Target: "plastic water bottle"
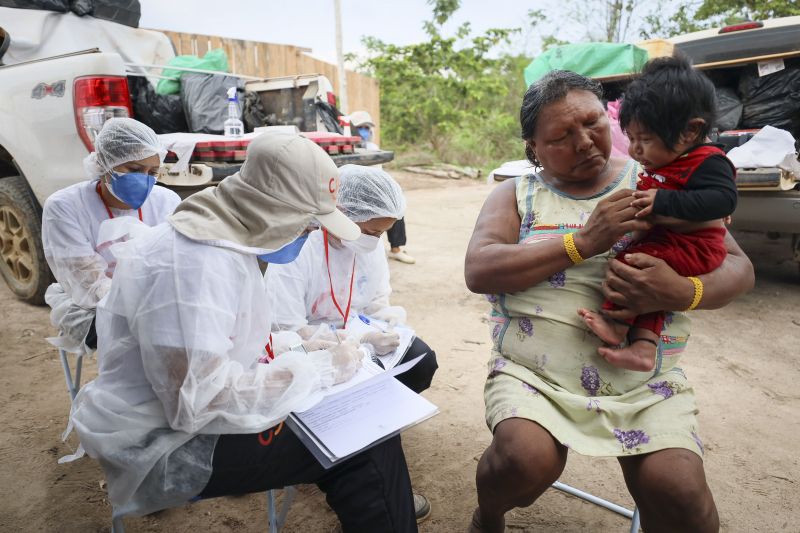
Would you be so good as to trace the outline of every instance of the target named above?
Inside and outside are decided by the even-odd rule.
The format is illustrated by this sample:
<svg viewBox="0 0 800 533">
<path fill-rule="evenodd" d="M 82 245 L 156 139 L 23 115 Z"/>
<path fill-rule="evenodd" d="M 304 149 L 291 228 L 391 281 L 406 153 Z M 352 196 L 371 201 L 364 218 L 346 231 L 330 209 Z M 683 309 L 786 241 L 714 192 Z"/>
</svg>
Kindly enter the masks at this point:
<svg viewBox="0 0 800 533">
<path fill-rule="evenodd" d="M 244 132 L 244 126 L 242 122 L 239 118 L 240 115 L 237 98 L 237 91 L 236 87 L 232 87 L 227 90 L 228 102 L 228 117 L 224 124 L 224 134 L 226 137 L 239 138 L 243 136 Z"/>
</svg>

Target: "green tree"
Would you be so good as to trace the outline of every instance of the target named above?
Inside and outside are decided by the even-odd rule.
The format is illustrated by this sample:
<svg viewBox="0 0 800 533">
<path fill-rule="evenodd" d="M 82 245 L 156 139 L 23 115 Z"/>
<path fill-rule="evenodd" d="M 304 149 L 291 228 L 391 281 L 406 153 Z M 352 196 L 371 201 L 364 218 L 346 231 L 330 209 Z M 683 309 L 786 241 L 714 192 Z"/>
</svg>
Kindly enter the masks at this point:
<svg viewBox="0 0 800 533">
<path fill-rule="evenodd" d="M 672 36 L 748 20 L 759 21 L 788 16 L 800 15 L 800 4 L 795 0 L 693 0 L 679 2 L 673 14 L 665 18 L 662 13 L 656 12 L 645 17 L 646 26 L 641 32 L 641 38 L 667 38 Z"/>
<path fill-rule="evenodd" d="M 695 16 L 701 20 L 712 20 L 720 16 L 725 22 L 735 22 L 745 20 L 763 20 L 787 16 L 800 15 L 800 4 L 795 0 L 704 0 L 696 11 Z"/>
<path fill-rule="evenodd" d="M 441 1 L 434 8 L 434 19 L 425 25 L 429 41 L 403 46 L 391 44 L 374 37 L 365 37 L 362 41 L 369 52 L 369 58 L 360 62 L 359 68 L 378 79 L 381 85 L 381 123 L 383 144 L 397 149 L 420 145 L 441 160 L 483 166 L 505 158 L 519 147 L 513 143 L 518 136 L 516 118 L 523 89 L 522 72 L 527 59 L 510 56 L 497 56 L 496 51 L 519 29 L 491 29 L 480 35 L 474 35 L 468 23 L 459 27 L 453 36 L 446 37 L 441 34 L 441 26 L 453 13 L 441 7 Z M 459 3 L 449 2 L 448 10 Z"/>
</svg>

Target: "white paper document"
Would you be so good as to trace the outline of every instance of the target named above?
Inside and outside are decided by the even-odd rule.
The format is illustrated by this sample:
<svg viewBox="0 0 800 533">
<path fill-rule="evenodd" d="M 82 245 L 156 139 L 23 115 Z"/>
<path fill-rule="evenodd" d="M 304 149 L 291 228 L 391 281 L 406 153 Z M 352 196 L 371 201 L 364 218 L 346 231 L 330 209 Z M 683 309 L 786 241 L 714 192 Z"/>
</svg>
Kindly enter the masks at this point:
<svg viewBox="0 0 800 533">
<path fill-rule="evenodd" d="M 320 402 L 306 411 L 291 414 L 287 420 L 287 424 L 322 464 L 326 468 L 358 452 L 381 442 L 416 424 L 433 416 L 439 411 L 436 406 L 398 381 L 393 376 L 406 371 L 419 361 L 423 355 L 413 360 L 387 371 L 379 373 L 327 396 Z"/>
</svg>

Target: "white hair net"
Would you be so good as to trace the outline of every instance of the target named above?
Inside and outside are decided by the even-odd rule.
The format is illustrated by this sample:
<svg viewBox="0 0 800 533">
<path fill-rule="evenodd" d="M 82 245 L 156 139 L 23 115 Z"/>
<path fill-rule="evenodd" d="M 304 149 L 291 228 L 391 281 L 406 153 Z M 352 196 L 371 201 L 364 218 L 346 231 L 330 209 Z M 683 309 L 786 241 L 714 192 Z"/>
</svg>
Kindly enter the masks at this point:
<svg viewBox="0 0 800 533">
<path fill-rule="evenodd" d="M 95 178 L 109 172 L 117 166 L 133 161 L 145 159 L 157 154 L 162 163 L 167 153 L 154 131 L 146 125 L 136 120 L 128 118 L 111 118 L 105 122 L 101 130 L 94 141 L 95 151 L 89 154 L 84 160 L 84 169 L 91 179 Z"/>
<path fill-rule="evenodd" d="M 340 187 L 338 192 L 337 205 L 353 222 L 362 222 L 383 217 L 400 219 L 405 215 L 406 203 L 401 187 L 390 175 L 378 168 L 353 165 L 345 165 L 340 168 Z"/>
</svg>

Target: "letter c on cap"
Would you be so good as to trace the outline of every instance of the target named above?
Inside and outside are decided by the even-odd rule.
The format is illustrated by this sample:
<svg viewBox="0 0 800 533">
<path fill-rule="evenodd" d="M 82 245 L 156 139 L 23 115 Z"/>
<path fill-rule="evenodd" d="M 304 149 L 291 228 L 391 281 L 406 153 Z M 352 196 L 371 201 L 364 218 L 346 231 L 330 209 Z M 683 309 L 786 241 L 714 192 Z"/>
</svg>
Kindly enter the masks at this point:
<svg viewBox="0 0 800 533">
<path fill-rule="evenodd" d="M 336 191 L 336 178 L 332 177 L 329 182 L 329 192 L 333 195 Z"/>
</svg>

